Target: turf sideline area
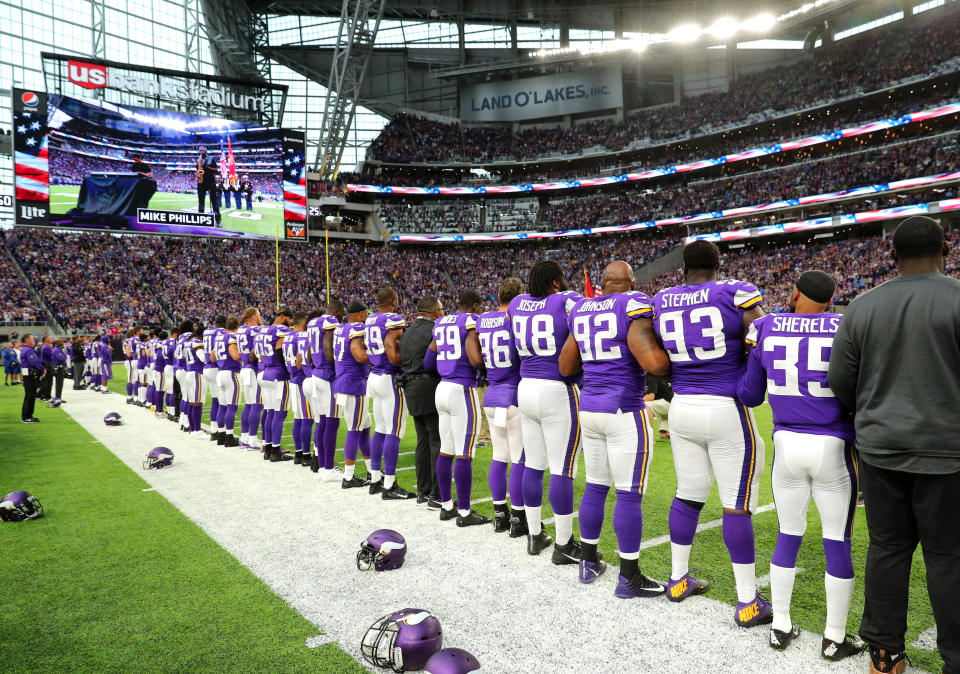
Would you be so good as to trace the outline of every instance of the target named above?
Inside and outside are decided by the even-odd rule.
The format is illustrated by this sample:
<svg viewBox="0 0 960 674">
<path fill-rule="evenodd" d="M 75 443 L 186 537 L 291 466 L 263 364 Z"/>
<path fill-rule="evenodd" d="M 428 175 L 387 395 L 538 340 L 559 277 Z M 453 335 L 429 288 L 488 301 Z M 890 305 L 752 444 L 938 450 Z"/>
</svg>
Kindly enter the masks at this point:
<svg viewBox="0 0 960 674">
<path fill-rule="evenodd" d="M 678 605 L 662 600 L 617 600 L 612 596 L 615 568 L 591 587 L 577 584 L 575 567 L 554 567 L 547 556 L 527 557 L 523 541 L 491 534 L 488 528 L 458 529 L 453 523 L 439 524 L 436 513 L 405 503 L 374 502 L 363 490 L 342 491 L 336 483 L 319 483 L 311 472 L 291 466 L 266 465 L 257 454 L 190 440 L 162 419 L 127 415 L 128 424 L 115 429 L 102 425 L 103 414 L 123 407 L 121 397 L 86 395 L 71 401 L 66 411 L 122 460 L 311 622 L 355 657 L 364 631 L 376 618 L 397 608 L 416 607 L 432 610 L 444 624 L 444 645 L 462 647 L 476 654 L 487 672 L 560 672 L 589 662 L 626 671 L 750 671 L 863 672 L 867 661 L 860 657 L 833 665 L 817 657 L 820 635 L 806 632 L 784 653 L 768 648 L 765 628 L 744 631 L 734 626 L 729 604 L 698 596 Z M 371 530 L 382 527 L 397 528 L 408 540 L 409 552 L 404 569 L 386 574 L 360 573 L 354 563 L 359 543 Z M 177 454 L 173 468 L 144 473 L 140 466 L 147 449 L 162 443 Z"/>
</svg>

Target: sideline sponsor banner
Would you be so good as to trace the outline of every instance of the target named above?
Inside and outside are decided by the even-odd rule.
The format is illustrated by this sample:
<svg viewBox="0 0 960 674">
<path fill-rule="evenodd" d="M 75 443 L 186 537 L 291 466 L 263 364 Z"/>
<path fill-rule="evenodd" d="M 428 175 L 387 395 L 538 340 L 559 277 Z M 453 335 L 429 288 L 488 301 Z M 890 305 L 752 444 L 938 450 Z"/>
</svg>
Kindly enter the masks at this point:
<svg viewBox="0 0 960 674">
<path fill-rule="evenodd" d="M 538 119 L 622 107 L 623 103 L 621 69 L 619 64 L 576 71 L 523 79 L 481 83 L 466 86 L 461 90 L 460 103 L 460 118 L 467 121 L 493 122 Z"/>
</svg>

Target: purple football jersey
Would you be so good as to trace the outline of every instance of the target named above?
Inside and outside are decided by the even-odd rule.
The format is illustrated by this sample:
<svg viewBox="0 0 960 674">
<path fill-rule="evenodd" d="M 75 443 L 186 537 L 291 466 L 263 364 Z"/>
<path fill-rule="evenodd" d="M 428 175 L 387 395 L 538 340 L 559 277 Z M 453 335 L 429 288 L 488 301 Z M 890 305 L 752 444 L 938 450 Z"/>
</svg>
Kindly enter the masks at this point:
<svg viewBox="0 0 960 674">
<path fill-rule="evenodd" d="M 312 362 L 309 351 L 310 347 L 309 336 L 305 328 L 300 332 L 296 333 L 297 352 L 300 356 L 301 360 L 301 369 L 305 378 L 312 376 L 313 372 Z"/>
<path fill-rule="evenodd" d="M 299 353 L 300 337 L 303 333 L 295 333 L 284 338 L 282 346 L 282 352 L 286 367 L 290 375 L 290 382 L 296 384 L 302 384 L 305 377 L 303 370 L 297 367 L 297 357 Z"/>
<path fill-rule="evenodd" d="M 527 294 L 519 295 L 511 301 L 508 309 L 515 347 L 520 359 L 520 374 L 522 378 L 536 378 L 562 381 L 570 383 L 577 381 L 577 376 L 565 377 L 560 376 L 558 361 L 560 352 L 569 334 L 568 315 L 574 304 L 583 297 L 574 291 L 562 291 L 543 298 L 534 298 Z"/>
<path fill-rule="evenodd" d="M 367 379 L 370 368 L 368 364 L 358 362 L 353 356 L 350 349 L 350 344 L 354 339 L 363 338 L 365 334 L 365 324 L 358 322 L 340 324 L 335 328 L 333 340 L 335 364 L 335 378 L 332 388 L 333 393 L 342 393 L 352 395 L 365 395 Z"/>
<path fill-rule="evenodd" d="M 749 283 L 733 280 L 727 280 L 677 286 L 660 291 L 653 299 L 654 328 L 670 357 L 672 370 L 671 381 L 675 394 L 694 395 L 711 395 L 733 397 L 736 393 L 737 384 L 744 362 L 744 339 L 743 314 L 745 310 L 759 305 L 762 297 L 756 287 Z"/>
<path fill-rule="evenodd" d="M 396 313 L 383 313 L 369 315 L 365 323 L 365 341 L 372 372 L 378 374 L 395 374 L 400 371 L 399 367 L 392 364 L 388 359 L 384 345 L 388 332 L 392 330 L 403 330 L 406 326 L 404 318 Z"/>
<path fill-rule="evenodd" d="M 476 329 L 476 315 L 468 313 L 456 313 L 439 318 L 435 323 L 432 333 L 437 346 L 437 371 L 442 380 L 473 387 L 477 386 L 477 371 L 471 364 L 466 353 L 465 342 L 469 332 Z"/>
<path fill-rule="evenodd" d="M 203 372 L 206 357 L 201 339 L 196 338 L 191 335 L 183 344 L 183 352 L 186 370 L 192 372 Z"/>
<path fill-rule="evenodd" d="M 309 348 L 313 369 L 313 375 L 331 382 L 335 376 L 335 367 L 333 362 L 328 361 L 324 352 L 323 338 L 328 330 L 334 330 L 340 323 L 334 316 L 325 314 L 310 320 L 307 325 L 307 332 L 309 343 Z"/>
<path fill-rule="evenodd" d="M 580 401 L 580 411 L 612 413 L 636 411 L 645 408 L 644 400 L 646 374 L 628 347 L 627 334 L 633 321 L 642 317 L 652 317 L 653 310 L 650 298 L 640 292 L 628 292 L 581 300 L 572 309 L 569 319 L 570 330 L 578 345 L 583 363 L 583 384 Z"/>
<path fill-rule="evenodd" d="M 176 340 L 174 351 L 174 365 L 175 369 L 185 370 L 186 368 L 185 344 L 192 338 L 192 333 L 183 333 Z"/>
<path fill-rule="evenodd" d="M 476 327 L 484 359 L 489 384 L 483 402 L 484 407 L 508 407 L 517 405 L 517 389 L 520 378 L 520 364 L 513 337 L 507 312 L 501 311 L 482 313 L 476 320 Z"/>
<path fill-rule="evenodd" d="M 138 369 L 145 369 L 148 359 L 148 355 L 147 351 L 148 347 L 148 342 L 145 340 L 138 339 L 135 350 Z M 91 346 L 91 354 L 95 353 Z"/>
<path fill-rule="evenodd" d="M 232 344 L 236 346 L 238 342 L 237 332 L 230 333 L 223 329 L 214 339 L 214 357 L 219 368 L 231 371 L 239 371 L 242 366 L 241 361 L 235 360 L 229 355 L 229 346 Z"/>
<path fill-rule="evenodd" d="M 214 342 L 221 333 L 225 332 L 224 328 L 216 327 L 210 327 L 205 330 L 202 338 L 204 350 L 208 360 L 204 367 L 213 368 L 217 367 L 215 363 L 209 360 L 210 356 L 215 354 L 214 346 Z"/>
<path fill-rule="evenodd" d="M 774 429 L 838 437 L 850 442 L 854 437 L 853 418 L 836 399 L 827 382 L 827 374 L 834 336 L 842 320 L 839 314 L 799 314 L 785 313 L 765 316 L 753 322 L 746 337 L 747 343 L 753 345 L 745 371 L 738 386 L 737 395 L 743 403 L 751 407 L 761 404 L 766 391 L 773 413 Z"/>
<path fill-rule="evenodd" d="M 257 348 L 257 354 L 263 364 L 263 378 L 270 381 L 282 381 L 290 378 L 282 358 L 275 353 L 275 347 L 278 340 L 292 334 L 292 330 L 288 327 L 281 325 L 271 325 L 261 329 L 254 340 Z"/>
<path fill-rule="evenodd" d="M 236 331 L 238 350 L 240 354 L 242 367 L 255 367 L 255 365 L 251 360 L 250 356 L 253 349 L 253 344 L 256 333 L 260 330 L 259 326 L 255 326 L 241 325 Z"/>
</svg>

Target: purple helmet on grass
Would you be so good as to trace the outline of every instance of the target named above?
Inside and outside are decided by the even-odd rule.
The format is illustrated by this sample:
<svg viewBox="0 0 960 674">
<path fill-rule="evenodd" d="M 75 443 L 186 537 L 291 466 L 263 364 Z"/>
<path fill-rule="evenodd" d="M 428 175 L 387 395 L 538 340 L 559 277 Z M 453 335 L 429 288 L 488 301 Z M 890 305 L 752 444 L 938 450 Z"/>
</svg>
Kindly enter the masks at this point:
<svg viewBox="0 0 960 674">
<path fill-rule="evenodd" d="M 112 412 L 107 414 L 104 418 L 104 423 L 109 426 L 118 426 L 122 424 L 121 417 L 117 412 Z"/>
<path fill-rule="evenodd" d="M 53 408 L 60 407 L 62 403 L 62 400 L 58 398 L 55 397 L 50 400 L 48 404 L 50 408 Z"/>
<path fill-rule="evenodd" d="M 361 651 L 366 661 L 378 667 L 390 668 L 394 673 L 422 669 L 431 656 L 442 647 L 442 630 L 439 620 L 429 612 L 421 609 L 402 609 L 378 620 L 366 631 L 361 644 Z"/>
<path fill-rule="evenodd" d="M 158 469 L 172 465 L 174 455 L 172 451 L 165 447 L 154 447 L 148 454 L 143 464 L 143 469 L 150 469 L 154 468 Z"/>
<path fill-rule="evenodd" d="M 464 674 L 480 671 L 480 664 L 474 656 L 465 650 L 457 648 L 447 648 L 439 651 L 429 658 L 423 670 L 430 674 Z"/>
<path fill-rule="evenodd" d="M 356 559 L 358 570 L 368 570 L 372 567 L 377 571 L 391 570 L 400 568 L 404 561 L 407 548 L 404 537 L 396 531 L 385 529 L 379 529 L 370 534 L 362 543 Z"/>
<path fill-rule="evenodd" d="M 27 491 L 20 490 L 7 493 L 0 501 L 0 520 L 7 522 L 14 522 L 38 518 L 43 516 L 43 508 L 38 499 Z"/>
</svg>

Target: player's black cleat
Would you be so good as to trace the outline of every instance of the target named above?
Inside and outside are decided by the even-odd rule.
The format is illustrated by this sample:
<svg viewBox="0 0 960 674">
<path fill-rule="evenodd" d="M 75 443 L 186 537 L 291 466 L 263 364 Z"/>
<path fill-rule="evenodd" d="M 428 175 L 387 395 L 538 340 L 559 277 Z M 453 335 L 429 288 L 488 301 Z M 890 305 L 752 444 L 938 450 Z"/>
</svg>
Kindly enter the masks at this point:
<svg viewBox="0 0 960 674">
<path fill-rule="evenodd" d="M 551 560 L 554 565 L 562 565 L 579 564 L 582 554 L 580 543 L 571 537 L 570 541 L 565 545 L 556 544 L 554 547 Z"/>
<path fill-rule="evenodd" d="M 458 517 L 458 515 L 456 507 L 451 507 L 450 509 L 446 509 L 441 506 L 440 511 L 439 517 L 441 521 L 447 521 L 452 520 Z"/>
<path fill-rule="evenodd" d="M 343 478 L 341 485 L 343 489 L 358 488 L 364 486 L 364 481 L 360 478 L 355 476 L 348 480 Z"/>
<path fill-rule="evenodd" d="M 262 448 L 262 455 L 264 460 L 270 460 L 273 453 L 273 444 L 264 444 Z"/>
<path fill-rule="evenodd" d="M 527 551 L 529 555 L 538 555 L 553 543 L 553 539 L 543 529 L 539 534 L 535 535 L 527 534 Z"/>
<path fill-rule="evenodd" d="M 380 494 L 383 490 L 383 479 L 382 477 L 375 482 L 371 481 L 369 483 L 369 495 L 375 495 Z"/>
<path fill-rule="evenodd" d="M 821 646 L 821 654 L 824 659 L 833 662 L 837 662 L 854 655 L 860 655 L 864 651 L 866 647 L 862 640 L 853 635 L 847 634 L 842 642 L 836 642 L 824 637 Z"/>
<path fill-rule="evenodd" d="M 319 465 L 319 456 L 312 456 L 310 463 L 310 468 L 313 473 L 318 473 L 320 468 Z"/>
<path fill-rule="evenodd" d="M 489 524 L 492 518 L 482 515 L 472 510 L 466 516 L 458 515 L 456 523 L 458 527 L 465 527 Z"/>
<path fill-rule="evenodd" d="M 391 488 L 381 490 L 381 498 L 384 500 L 406 500 L 415 498 L 416 494 L 403 489 L 395 482 Z"/>
<path fill-rule="evenodd" d="M 524 510 L 512 509 L 509 523 L 510 529 L 509 537 L 516 538 L 527 536 L 529 532 Z"/>
<path fill-rule="evenodd" d="M 217 444 L 220 446 L 227 446 L 227 435 L 225 431 L 217 433 Z"/>
<path fill-rule="evenodd" d="M 239 447 L 239 438 L 232 433 L 226 433 L 224 439 L 224 446 L 229 448 Z"/>
<path fill-rule="evenodd" d="M 296 453 L 295 451 L 294 461 L 294 465 L 301 465 L 303 456 L 302 452 L 298 451 Z"/>
<path fill-rule="evenodd" d="M 800 634 L 800 627 L 795 622 L 788 631 L 781 631 L 771 627 L 769 638 L 769 646 L 775 650 L 783 650 L 788 647 L 791 642 Z"/>
<path fill-rule="evenodd" d="M 277 447 L 272 454 L 270 458 L 270 462 L 284 462 L 293 460 L 293 456 L 288 451 L 284 450 L 280 447 Z"/>
<path fill-rule="evenodd" d="M 659 583 L 645 576 L 644 574 L 637 572 L 630 578 L 626 578 L 622 575 L 618 575 L 618 584 L 614 593 L 617 598 L 651 598 L 660 596 L 665 594 L 665 587 Z"/>
<path fill-rule="evenodd" d="M 508 532 L 510 529 L 510 514 L 508 508 L 504 503 L 499 505 L 494 505 L 494 518 L 493 516 L 494 532 L 497 533 Z"/>
<path fill-rule="evenodd" d="M 313 458 L 309 452 L 304 452 L 301 462 L 301 467 L 312 467 Z"/>
<path fill-rule="evenodd" d="M 214 442 L 218 442 L 220 436 L 220 432 L 213 432 L 215 433 L 210 433 L 209 438 L 210 441 Z"/>
</svg>

